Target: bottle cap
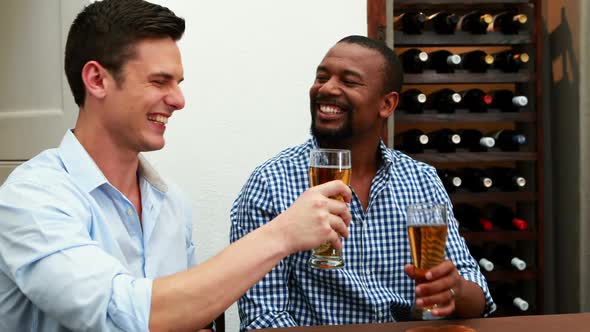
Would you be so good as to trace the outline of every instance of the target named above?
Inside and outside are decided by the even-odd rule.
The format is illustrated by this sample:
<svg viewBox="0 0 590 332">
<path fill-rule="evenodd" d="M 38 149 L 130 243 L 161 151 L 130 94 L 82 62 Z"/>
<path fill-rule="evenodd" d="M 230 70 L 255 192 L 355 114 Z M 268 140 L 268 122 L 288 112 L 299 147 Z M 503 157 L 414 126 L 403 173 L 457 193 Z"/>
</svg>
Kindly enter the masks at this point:
<svg viewBox="0 0 590 332">
<path fill-rule="evenodd" d="M 457 144 L 461 143 L 461 136 L 457 134 L 453 134 L 451 137 L 451 141 L 453 144 Z"/>
<path fill-rule="evenodd" d="M 521 52 L 520 57 L 521 62 L 526 63 L 528 63 L 530 59 L 529 55 L 526 53 L 522 53 Z"/>
<path fill-rule="evenodd" d="M 452 178 L 451 182 L 454 187 L 460 187 L 462 183 L 462 179 L 459 177 L 456 176 Z"/>
<path fill-rule="evenodd" d="M 517 230 L 524 231 L 528 229 L 528 223 L 524 220 L 518 218 L 513 218 L 512 223 L 512 224 Z"/>
<path fill-rule="evenodd" d="M 447 63 L 451 65 L 459 65 L 461 62 L 461 57 L 459 55 L 455 54 L 451 55 L 447 58 Z"/>
<path fill-rule="evenodd" d="M 427 98 L 425 94 L 423 93 L 421 93 L 417 95 L 417 101 L 422 104 L 424 104 L 427 100 Z"/>
<path fill-rule="evenodd" d="M 481 16 L 481 21 L 485 23 L 485 24 L 489 24 L 492 23 L 493 19 L 493 17 L 489 14 L 485 14 Z"/>
<path fill-rule="evenodd" d="M 526 184 L 526 179 L 523 177 L 519 177 L 521 176 L 517 177 L 516 176 L 515 182 L 517 186 L 521 188 L 525 186 Z"/>
<path fill-rule="evenodd" d="M 426 52 L 422 51 L 418 54 L 418 59 L 422 62 L 427 62 L 429 58 L 428 54 Z"/>
<path fill-rule="evenodd" d="M 522 311 L 526 311 L 529 309 L 529 305 L 526 301 L 519 297 L 515 297 L 517 298 L 514 298 L 513 303 L 516 307 Z"/>
<path fill-rule="evenodd" d="M 482 182 L 483 182 L 484 187 L 489 188 L 493 185 L 493 183 L 492 179 L 491 179 L 487 177 L 485 177 Z"/>
<path fill-rule="evenodd" d="M 423 135 L 420 135 L 418 139 L 420 143 L 424 145 L 428 144 L 429 140 L 429 137 L 427 135 L 421 134 Z"/>
<path fill-rule="evenodd" d="M 528 105 L 528 98 L 525 96 L 516 96 L 512 98 L 512 103 L 516 106 L 518 106 L 523 107 Z"/>
<path fill-rule="evenodd" d="M 521 24 L 525 24 L 528 20 L 528 17 L 524 14 L 519 14 L 514 16 L 514 20 Z"/>
<path fill-rule="evenodd" d="M 481 146 L 488 148 L 491 148 L 495 146 L 495 139 L 491 137 L 482 137 L 479 142 Z"/>
<path fill-rule="evenodd" d="M 484 218 L 480 218 L 479 221 L 481 226 L 484 231 L 491 231 L 493 228 L 493 223 L 489 220 Z"/>
<path fill-rule="evenodd" d="M 484 58 L 484 62 L 489 65 L 492 65 L 494 62 L 494 57 L 491 55 L 487 54 Z"/>
<path fill-rule="evenodd" d="M 458 93 L 454 93 L 451 95 L 451 99 L 456 103 L 460 103 L 462 99 L 461 95 Z"/>
<path fill-rule="evenodd" d="M 490 261 L 484 258 L 481 258 L 478 262 L 481 267 L 485 270 L 489 272 L 493 271 L 494 267 L 494 264 Z"/>
<path fill-rule="evenodd" d="M 488 105 L 492 104 L 493 100 L 493 97 L 491 95 L 487 94 L 485 96 L 484 94 L 483 100 L 486 105 Z"/>
<path fill-rule="evenodd" d="M 515 266 L 514 267 L 520 271 L 522 271 L 526 269 L 526 262 L 516 257 L 513 257 L 511 260 L 511 265 Z"/>
</svg>

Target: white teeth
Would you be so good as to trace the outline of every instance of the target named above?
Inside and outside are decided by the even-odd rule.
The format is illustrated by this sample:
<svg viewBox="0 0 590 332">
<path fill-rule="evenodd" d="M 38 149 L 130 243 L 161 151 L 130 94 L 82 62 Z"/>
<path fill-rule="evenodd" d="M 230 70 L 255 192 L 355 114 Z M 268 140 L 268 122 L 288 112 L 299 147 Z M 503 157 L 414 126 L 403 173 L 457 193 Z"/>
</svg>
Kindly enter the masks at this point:
<svg viewBox="0 0 590 332">
<path fill-rule="evenodd" d="M 335 114 L 342 113 L 341 109 L 337 107 L 328 105 L 320 105 L 320 107 L 319 108 L 322 113 Z"/>
<path fill-rule="evenodd" d="M 168 118 L 162 115 L 149 115 L 148 118 L 148 120 L 161 123 L 163 124 L 167 124 L 168 120 Z"/>
</svg>

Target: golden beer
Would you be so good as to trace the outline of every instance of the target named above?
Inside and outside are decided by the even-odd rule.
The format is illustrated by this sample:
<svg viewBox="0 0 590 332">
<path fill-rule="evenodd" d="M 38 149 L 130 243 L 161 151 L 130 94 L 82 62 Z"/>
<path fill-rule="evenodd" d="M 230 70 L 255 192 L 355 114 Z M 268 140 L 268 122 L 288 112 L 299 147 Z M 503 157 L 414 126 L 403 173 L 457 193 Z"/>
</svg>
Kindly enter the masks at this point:
<svg viewBox="0 0 590 332">
<path fill-rule="evenodd" d="M 444 257 L 447 232 L 447 225 L 436 225 L 434 226 L 409 226 L 408 231 L 412 258 L 418 275 L 417 283 L 425 281 L 425 275 L 428 270 L 438 265 L 444 261 Z"/>
<path fill-rule="evenodd" d="M 316 149 L 311 151 L 309 174 L 311 187 L 335 180 L 340 180 L 350 186 L 351 171 L 350 158 L 350 150 L 324 149 Z M 312 255 L 309 261 L 311 267 L 325 269 L 332 269 L 344 267 L 344 262 L 340 250 L 336 250 L 330 243 L 326 243 L 312 250 Z M 331 198 L 343 201 L 341 196 Z"/>
<path fill-rule="evenodd" d="M 324 166 L 322 167 L 310 167 L 310 186 L 314 186 L 334 180 L 341 180 L 346 184 L 350 184 L 351 168 L 343 169 L 336 166 Z M 341 252 L 332 247 L 331 243 L 326 243 L 314 249 L 314 256 L 317 256 L 325 258 L 338 258 L 341 256 Z M 333 198 L 343 201 L 342 196 L 332 197 Z M 332 266 L 322 266 L 325 268 L 329 268 Z"/>
</svg>

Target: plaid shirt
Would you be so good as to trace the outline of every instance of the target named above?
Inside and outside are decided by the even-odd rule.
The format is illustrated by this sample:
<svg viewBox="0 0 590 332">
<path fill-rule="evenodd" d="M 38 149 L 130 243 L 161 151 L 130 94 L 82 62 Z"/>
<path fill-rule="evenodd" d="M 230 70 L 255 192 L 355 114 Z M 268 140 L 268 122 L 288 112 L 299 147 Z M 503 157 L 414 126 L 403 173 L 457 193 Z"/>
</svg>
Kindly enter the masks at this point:
<svg viewBox="0 0 590 332">
<path fill-rule="evenodd" d="M 349 229 L 349 237 L 343 241 L 344 268 L 335 270 L 321 270 L 308 267 L 311 251 L 296 253 L 285 258 L 268 274 L 239 300 L 238 305 L 242 330 L 258 328 L 311 325 L 356 324 L 408 320 L 411 306 L 415 299 L 415 282 L 406 275 L 403 266 L 412 262 L 406 227 L 406 211 L 409 204 L 424 202 L 439 202 L 448 205 L 449 220 L 446 257 L 454 262 L 462 277 L 478 284 L 483 289 L 486 303 L 485 315 L 496 310 L 484 277 L 475 261 L 470 255 L 463 239 L 459 234 L 457 222 L 452 213 L 452 207 L 446 192 L 433 167 L 421 162 L 416 161 L 397 151 L 389 150 L 381 141 L 380 148 L 382 163 L 371 185 L 369 204 L 365 213 L 358 198 L 354 193 L 350 207 L 353 219 Z M 317 147 L 317 142 L 311 138 L 305 144 L 287 149 L 255 169 L 234 203 L 231 213 L 231 242 L 235 241 L 274 218 L 289 207 L 309 186 L 309 155 L 312 148 Z"/>
</svg>

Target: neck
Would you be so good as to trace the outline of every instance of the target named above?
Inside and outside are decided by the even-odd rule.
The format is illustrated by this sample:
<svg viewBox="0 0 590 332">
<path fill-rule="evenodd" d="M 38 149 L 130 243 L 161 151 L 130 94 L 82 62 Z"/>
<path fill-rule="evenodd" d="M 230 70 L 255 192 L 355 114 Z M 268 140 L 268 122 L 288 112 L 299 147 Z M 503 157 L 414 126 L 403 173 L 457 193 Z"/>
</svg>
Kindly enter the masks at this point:
<svg viewBox="0 0 590 332">
<path fill-rule="evenodd" d="M 138 152 L 125 149 L 122 144 L 119 144 L 106 128 L 105 129 L 99 121 L 89 121 L 91 116 L 85 111 L 81 110 L 74 130 L 74 134 L 78 140 L 111 184 L 127 197 L 131 197 L 138 189 L 137 169 L 139 165 Z"/>
</svg>

